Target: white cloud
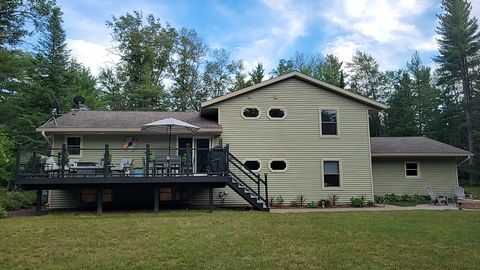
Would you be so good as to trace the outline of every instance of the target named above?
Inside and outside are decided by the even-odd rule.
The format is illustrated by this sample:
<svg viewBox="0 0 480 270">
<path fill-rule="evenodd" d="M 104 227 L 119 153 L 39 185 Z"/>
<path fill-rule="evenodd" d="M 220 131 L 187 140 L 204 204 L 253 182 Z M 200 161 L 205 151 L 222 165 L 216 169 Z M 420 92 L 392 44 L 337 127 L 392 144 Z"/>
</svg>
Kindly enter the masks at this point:
<svg viewBox="0 0 480 270">
<path fill-rule="evenodd" d="M 67 42 L 68 46 L 71 51 L 72 56 L 85 66 L 89 68 L 94 75 L 98 75 L 100 68 L 111 65 L 119 61 L 119 57 L 109 51 L 109 45 L 105 45 L 93 42 L 82 40 L 68 39 Z"/>
<path fill-rule="evenodd" d="M 378 60 L 382 69 L 397 68 L 405 64 L 398 58 L 416 50 L 422 52 L 431 53 L 437 49 L 435 35 L 425 35 L 424 30 L 417 27 L 418 22 L 426 12 L 434 6 L 432 2 L 421 0 L 388 1 L 384 0 L 348 0 L 335 3 L 324 11 L 324 16 L 330 23 L 332 28 L 341 33 L 341 35 L 331 32 L 335 39 L 320 46 L 320 50 L 324 53 L 332 53 L 338 55 L 343 61 L 349 61 L 356 50 L 368 51 Z"/>
</svg>

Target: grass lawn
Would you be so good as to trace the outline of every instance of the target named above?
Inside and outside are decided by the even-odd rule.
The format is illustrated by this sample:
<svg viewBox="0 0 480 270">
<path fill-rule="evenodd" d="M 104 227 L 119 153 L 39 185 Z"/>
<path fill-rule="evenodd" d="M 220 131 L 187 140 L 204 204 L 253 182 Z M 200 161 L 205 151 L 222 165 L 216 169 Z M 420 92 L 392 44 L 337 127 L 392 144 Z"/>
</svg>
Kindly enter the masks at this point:
<svg viewBox="0 0 480 270">
<path fill-rule="evenodd" d="M 466 186 L 464 187 L 466 191 L 467 192 L 471 193 L 477 196 L 480 196 L 480 185 L 476 185 L 478 186 Z"/>
<path fill-rule="evenodd" d="M 172 211 L 157 215 L 149 213 L 107 213 L 101 217 L 83 213 L 52 213 L 39 217 L 23 217 L 0 220 L 0 269 L 24 268 L 89 269 L 117 269 L 121 268 L 152 269 L 355 269 L 477 269 L 480 264 L 480 212 L 455 211 L 346 212 L 282 214 L 234 211 L 217 211 L 211 214 L 200 211 Z"/>
</svg>

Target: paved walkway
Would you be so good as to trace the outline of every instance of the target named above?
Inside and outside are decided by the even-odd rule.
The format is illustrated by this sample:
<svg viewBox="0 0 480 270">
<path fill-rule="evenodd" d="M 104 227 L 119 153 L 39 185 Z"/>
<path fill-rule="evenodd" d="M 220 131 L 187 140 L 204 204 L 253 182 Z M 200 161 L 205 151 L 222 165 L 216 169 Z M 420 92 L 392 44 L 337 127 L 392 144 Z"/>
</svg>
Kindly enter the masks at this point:
<svg viewBox="0 0 480 270">
<path fill-rule="evenodd" d="M 298 213 L 319 212 L 342 212 L 365 211 L 394 211 L 417 210 L 430 210 L 434 211 L 443 210 L 458 210 L 455 204 L 450 204 L 447 206 L 438 206 L 427 204 L 423 204 L 415 206 L 407 207 L 403 207 L 391 205 L 385 205 L 385 207 L 382 205 L 378 207 L 353 208 L 299 208 L 277 209 L 271 209 L 271 213 Z"/>
</svg>

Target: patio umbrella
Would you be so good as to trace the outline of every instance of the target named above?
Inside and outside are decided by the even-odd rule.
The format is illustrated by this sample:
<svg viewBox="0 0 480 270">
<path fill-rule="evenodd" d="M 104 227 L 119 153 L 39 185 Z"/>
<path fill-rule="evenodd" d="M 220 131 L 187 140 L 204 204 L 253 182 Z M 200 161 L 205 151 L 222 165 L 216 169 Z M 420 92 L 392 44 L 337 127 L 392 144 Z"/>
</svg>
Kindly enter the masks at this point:
<svg viewBox="0 0 480 270">
<path fill-rule="evenodd" d="M 142 131 L 163 132 L 168 133 L 169 139 L 169 157 L 171 150 L 171 137 L 172 133 L 179 134 L 183 133 L 187 131 L 194 133 L 200 129 L 199 127 L 177 119 L 173 118 L 168 118 L 148 123 L 142 126 Z"/>
</svg>

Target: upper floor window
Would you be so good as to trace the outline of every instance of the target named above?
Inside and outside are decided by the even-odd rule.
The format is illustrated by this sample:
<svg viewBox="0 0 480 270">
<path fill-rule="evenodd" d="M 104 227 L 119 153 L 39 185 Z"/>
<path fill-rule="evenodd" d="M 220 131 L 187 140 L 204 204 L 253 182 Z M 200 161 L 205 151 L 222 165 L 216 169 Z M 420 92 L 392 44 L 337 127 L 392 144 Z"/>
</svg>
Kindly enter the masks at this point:
<svg viewBox="0 0 480 270">
<path fill-rule="evenodd" d="M 260 170 L 261 165 L 259 160 L 247 160 L 243 162 L 244 166 L 252 171 L 256 171 Z"/>
<path fill-rule="evenodd" d="M 408 177 L 420 177 L 420 167 L 418 162 L 406 162 L 405 165 L 405 176 Z"/>
<path fill-rule="evenodd" d="M 338 135 L 337 120 L 337 109 L 321 109 L 321 135 Z"/>
<path fill-rule="evenodd" d="M 81 137 L 75 136 L 77 137 L 73 137 L 67 137 L 66 140 L 66 144 L 69 156 L 70 155 L 80 155 L 81 151 Z"/>
<path fill-rule="evenodd" d="M 284 119 L 286 116 L 286 112 L 284 108 L 278 107 L 271 107 L 268 112 L 268 117 L 271 119 Z"/>
<path fill-rule="evenodd" d="M 260 111 L 258 107 L 250 106 L 246 106 L 248 107 L 243 108 L 242 112 L 242 116 L 247 119 L 255 119 L 259 118 L 260 114 Z"/>
<path fill-rule="evenodd" d="M 286 171 L 287 167 L 287 164 L 285 160 L 271 160 L 269 166 L 271 171 L 276 172 L 282 172 Z"/>
</svg>

